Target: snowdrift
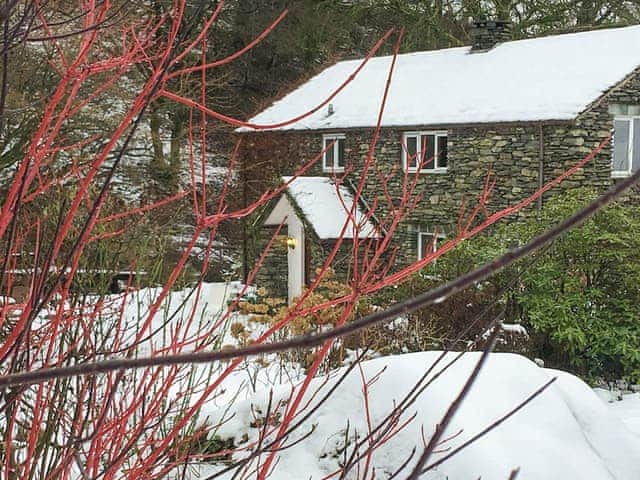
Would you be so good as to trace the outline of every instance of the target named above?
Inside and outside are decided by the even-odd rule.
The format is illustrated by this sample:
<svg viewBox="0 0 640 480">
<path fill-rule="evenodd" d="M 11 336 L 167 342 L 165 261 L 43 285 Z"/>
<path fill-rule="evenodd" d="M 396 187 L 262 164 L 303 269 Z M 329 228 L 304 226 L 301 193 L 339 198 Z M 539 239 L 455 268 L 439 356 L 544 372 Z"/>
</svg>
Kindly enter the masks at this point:
<svg viewBox="0 0 640 480">
<path fill-rule="evenodd" d="M 422 479 L 461 479 L 506 480 L 514 468 L 520 468 L 519 479 L 532 480 L 563 479 L 600 480 L 632 480 L 640 478 L 640 440 L 620 419 L 584 382 L 567 373 L 541 368 L 525 358 L 514 354 L 493 354 L 444 436 L 452 438 L 442 444 L 430 462 L 436 461 L 502 416 L 553 377 L 558 377 L 553 385 L 503 424 L 455 456 L 423 475 Z M 374 426 L 388 415 L 439 356 L 439 352 L 424 352 L 376 359 L 362 363 L 362 370 L 355 368 L 333 394 L 329 400 L 313 413 L 307 423 L 288 437 L 285 444 L 295 444 L 282 451 L 270 480 L 311 478 L 320 479 L 339 469 L 342 460 L 367 433 L 364 383 L 381 374 L 369 387 L 369 413 Z M 416 414 L 415 418 L 392 438 L 375 450 L 371 464 L 375 469 L 375 478 L 387 478 L 417 449 L 409 465 L 413 465 L 423 446 L 423 434 L 427 441 L 450 402 L 456 396 L 478 359 L 480 353 L 469 353 L 464 355 L 432 383 L 403 414 L 399 424 Z M 233 455 L 236 460 L 249 454 L 241 449 L 257 438 L 256 418 L 267 410 L 269 392 L 265 391 L 232 407 L 233 415 L 227 410 L 203 411 L 213 426 L 222 422 L 216 434 L 224 438 L 234 438 L 239 450 Z M 343 370 L 333 373 L 330 379 L 315 379 L 307 395 L 310 409 L 337 380 Z M 273 391 L 272 406 L 290 398 L 292 387 L 279 387 Z M 217 465 L 202 467 L 201 474 L 211 474 L 224 467 Z M 451 352 L 434 370 L 431 377 L 455 357 Z M 411 469 L 402 472 L 397 478 L 404 478 Z M 347 478 L 357 478 L 355 468 Z M 281 415 L 287 405 L 279 405 Z"/>
</svg>

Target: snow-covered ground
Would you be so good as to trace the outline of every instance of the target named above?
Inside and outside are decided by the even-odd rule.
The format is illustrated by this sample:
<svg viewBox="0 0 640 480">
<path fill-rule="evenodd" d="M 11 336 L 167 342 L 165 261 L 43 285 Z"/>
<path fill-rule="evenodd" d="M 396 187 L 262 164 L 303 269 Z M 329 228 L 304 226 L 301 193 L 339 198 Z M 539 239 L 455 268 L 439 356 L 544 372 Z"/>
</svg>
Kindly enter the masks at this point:
<svg viewBox="0 0 640 480">
<path fill-rule="evenodd" d="M 520 478 L 531 479 L 632 480 L 640 477 L 640 435 L 628 428 L 637 424 L 640 413 L 640 400 L 638 396 L 607 405 L 585 383 L 565 372 L 543 369 L 521 356 L 510 354 L 493 354 L 443 438 L 451 438 L 443 442 L 431 463 L 443 457 L 505 414 L 552 377 L 557 377 L 555 384 L 501 425 L 422 477 L 426 479 L 507 479 L 514 468 L 520 468 Z M 340 468 L 346 449 L 347 457 L 368 431 L 363 382 L 382 373 L 369 390 L 369 412 L 371 425 L 378 425 L 398 405 L 424 372 L 438 358 L 438 352 L 424 352 L 364 361 L 362 374 L 354 369 L 327 402 L 311 415 L 306 426 L 292 433 L 285 443 L 294 445 L 281 452 L 272 479 L 307 478 L 324 478 Z M 431 384 L 403 414 L 398 423 L 416 416 L 390 440 L 381 443 L 372 455 L 370 468 L 375 468 L 378 478 L 387 478 L 410 456 L 413 449 L 421 450 L 424 438 L 428 439 L 448 406 L 460 389 L 479 357 L 479 353 L 468 353 Z M 216 434 L 223 438 L 234 438 L 239 449 L 233 459 L 239 459 L 248 454 L 242 450 L 241 437 L 248 444 L 257 439 L 261 429 L 256 428 L 256 412 L 265 412 L 270 398 L 267 390 L 233 406 L 233 418 L 219 411 L 206 412 L 212 423 L 225 421 Z M 273 389 L 272 406 L 280 402 L 282 413 L 292 391 L 287 386 Z M 330 388 L 340 375 L 338 371 L 327 384 L 323 379 L 315 379 L 309 395 Z M 454 354 L 448 354 L 434 373 L 454 358 Z M 202 473 L 211 474 L 222 467 L 209 466 Z M 357 478 L 355 468 L 347 478 Z"/>
<path fill-rule="evenodd" d="M 226 316 L 228 303 L 238 295 L 254 292 L 252 288 L 244 289 L 242 284 L 238 282 L 228 283 L 203 283 L 199 289 L 193 288 L 171 292 L 162 303 L 147 330 L 148 335 L 142 335 L 145 340 L 139 344 L 138 350 L 139 354 L 147 355 L 151 352 L 160 352 L 169 342 L 168 332 L 186 343 L 193 339 L 212 333 L 218 336 L 212 344 L 212 348 L 225 348 L 238 345 L 237 339 L 231 334 L 231 324 L 238 322 L 246 324 L 246 318 L 235 314 Z M 292 365 L 283 365 L 274 354 L 244 361 L 237 369 L 227 376 L 218 390 L 212 395 L 208 404 L 209 408 L 226 407 L 229 402 L 250 397 L 257 390 L 267 389 L 283 383 L 289 384 L 302 378 L 302 368 Z M 133 337 L 139 335 L 141 322 L 148 317 L 150 308 L 161 293 L 162 288 L 148 288 L 130 292 L 124 300 L 124 323 L 130 326 L 130 338 L 128 343 L 136 343 Z M 227 366 L 226 362 L 210 365 L 196 365 L 191 368 L 195 372 L 191 378 L 206 379 L 223 372 Z M 122 304 L 121 296 L 112 296 L 114 313 L 118 312 Z M 172 390 L 179 391 L 184 385 L 176 384 Z M 192 350 L 186 346 L 185 351 Z"/>
<path fill-rule="evenodd" d="M 595 391 L 579 379 L 565 372 L 541 368 L 521 355 L 492 354 L 468 396 L 444 434 L 444 439 L 427 465 L 437 462 L 507 413 L 554 376 L 556 382 L 512 417 L 458 453 L 421 476 L 425 480 L 507 479 L 514 468 L 520 468 L 519 479 L 635 480 L 640 478 L 640 394 L 628 395 L 622 401 Z M 428 386 L 410 401 L 406 409 L 392 420 L 384 435 L 374 434 L 372 442 L 366 435 L 400 405 L 425 372 L 436 363 L 440 352 L 422 352 L 372 359 L 364 362 L 340 380 L 347 367 L 313 380 L 301 403 L 305 407 L 294 421 L 309 413 L 304 424 L 287 435 L 269 478 L 275 480 L 328 478 L 339 470 L 354 449 L 363 452 L 370 446 L 375 447 L 370 458 L 365 457 L 344 478 L 362 478 L 366 467 L 369 479 L 375 468 L 375 479 L 386 479 L 411 457 L 407 468 L 395 478 L 405 478 L 450 403 L 460 390 L 479 357 L 477 352 L 465 354 L 456 359 L 456 354 L 448 353 L 432 370 L 426 380 Z M 232 439 L 235 449 L 232 460 L 241 460 L 249 455 L 258 441 L 264 446 L 272 440 L 303 376 L 303 371 L 272 357 L 248 361 L 221 384 L 219 394 L 204 405 L 199 418 L 213 429 L 209 438 Z M 152 331 L 162 326 L 171 329 L 189 317 L 197 319 L 184 335 L 197 335 L 201 328 L 219 320 L 229 298 L 241 290 L 241 285 L 205 284 L 198 295 L 184 291 L 171 293 L 153 322 Z M 130 293 L 125 302 L 125 317 L 130 324 L 143 317 L 160 289 L 148 289 Z M 191 479 L 204 478 L 225 468 L 226 464 L 199 463 L 189 469 Z M 261 438 L 269 404 L 276 420 L 265 437 Z M 218 343 L 223 346 L 235 343 L 227 330 Z M 340 382 L 327 401 L 318 406 L 323 394 Z M 155 350 L 160 346 L 151 341 L 142 350 Z M 233 478 L 233 470 L 218 478 Z M 181 305 L 183 312 L 175 315 Z"/>
<path fill-rule="evenodd" d="M 596 392 L 576 377 L 564 372 L 541 368 L 525 358 L 514 354 L 493 354 L 444 435 L 445 439 L 429 463 L 438 461 L 511 410 L 551 378 L 557 377 L 556 382 L 512 417 L 449 459 L 423 475 L 423 479 L 506 479 L 514 468 L 520 468 L 520 479 L 634 480 L 640 477 L 640 394 L 630 395 L 619 401 Z M 305 424 L 288 435 L 285 444 L 290 446 L 280 452 L 270 479 L 324 478 L 337 471 L 355 447 L 363 451 L 371 444 L 366 438 L 369 430 L 382 422 L 405 397 L 427 369 L 436 362 L 440 352 L 422 352 L 363 361 L 362 369 L 354 368 L 327 401 L 314 411 L 316 403 L 338 381 L 344 369 L 335 371 L 329 377 L 315 378 L 301 403 L 308 406 L 300 415 L 312 412 Z M 260 418 L 265 416 L 270 402 L 277 418 L 283 417 L 295 391 L 293 385 L 302 378 L 302 371 L 289 370 L 283 377 L 281 367 L 250 361 L 237 374 L 229 377 L 221 387 L 229 392 L 243 391 L 240 396 L 222 396 L 204 406 L 201 417 L 211 426 L 218 426 L 211 435 L 233 440 L 236 448 L 233 459 L 239 460 L 249 455 L 262 432 Z M 439 374 L 456 356 L 452 352 L 437 364 L 427 379 L 435 379 L 407 408 L 391 427 L 392 436 L 376 444 L 370 459 L 369 473 L 375 468 L 376 478 L 387 478 L 417 450 L 409 464 L 409 469 L 479 358 L 479 353 L 466 353 Z M 186 300 L 186 312 L 194 309 L 200 317 L 215 316 L 225 307 L 228 296 L 240 290 L 238 285 L 209 284 L 204 286 L 196 306 L 195 296 Z M 219 472 L 226 464 L 197 465 L 194 478 Z M 345 478 L 361 478 L 366 459 L 363 460 Z M 186 297 L 186 292 L 175 292 L 167 302 L 178 306 Z M 233 339 L 227 335 L 222 343 L 233 343 Z M 367 396 L 363 389 L 364 383 L 370 383 Z M 224 404 L 232 398 L 235 402 L 231 408 Z M 232 471 L 220 478 L 232 478 Z M 262 438 L 263 444 L 274 436 Z M 271 434 L 277 430 L 277 421 Z M 135 315 L 140 313 L 136 304 Z"/>
<path fill-rule="evenodd" d="M 596 388 L 594 390 L 602 400 L 608 404 L 612 411 L 614 411 L 622 420 L 630 430 L 640 437 L 640 393 L 633 393 L 623 394 L 618 391 L 612 391 Z"/>
<path fill-rule="evenodd" d="M 625 396 L 621 401 L 614 401 L 610 403 L 610 407 L 622 420 L 628 428 L 640 438 L 640 392 Z"/>
</svg>

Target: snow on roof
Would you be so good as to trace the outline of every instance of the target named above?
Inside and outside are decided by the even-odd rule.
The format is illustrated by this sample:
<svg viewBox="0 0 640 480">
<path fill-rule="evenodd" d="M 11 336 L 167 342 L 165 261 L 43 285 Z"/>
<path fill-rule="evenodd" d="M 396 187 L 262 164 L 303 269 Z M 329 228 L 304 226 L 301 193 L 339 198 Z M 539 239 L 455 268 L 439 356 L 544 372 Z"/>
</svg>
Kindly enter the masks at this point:
<svg viewBox="0 0 640 480">
<path fill-rule="evenodd" d="M 483 123 L 520 121 L 571 120 L 608 89 L 616 84 L 640 65 L 640 25 L 506 42 L 486 52 L 470 54 L 470 47 L 404 54 L 398 57 L 382 122 L 384 126 L 449 125 L 463 123 Z M 392 57 L 374 57 L 350 84 L 331 101 L 334 114 L 326 106 L 312 115 L 280 130 L 333 129 L 375 126 Z M 323 101 L 354 72 L 361 60 L 340 62 L 328 68 L 250 120 L 251 123 L 263 125 L 278 123 L 304 113 Z"/>
<path fill-rule="evenodd" d="M 354 238 L 354 229 L 348 215 L 353 205 L 353 196 L 344 185 L 337 186 L 329 177 L 298 177 L 289 184 L 288 192 L 313 228 L 320 239 L 333 239 L 340 238 L 343 227 L 348 222 L 343 238 Z M 357 223 L 361 226 L 359 233 L 359 238 L 374 238 L 378 236 L 376 230 L 370 221 L 366 219 L 364 214 L 358 206 L 356 206 L 355 218 Z M 283 182 L 289 182 L 293 177 L 283 177 Z"/>
</svg>

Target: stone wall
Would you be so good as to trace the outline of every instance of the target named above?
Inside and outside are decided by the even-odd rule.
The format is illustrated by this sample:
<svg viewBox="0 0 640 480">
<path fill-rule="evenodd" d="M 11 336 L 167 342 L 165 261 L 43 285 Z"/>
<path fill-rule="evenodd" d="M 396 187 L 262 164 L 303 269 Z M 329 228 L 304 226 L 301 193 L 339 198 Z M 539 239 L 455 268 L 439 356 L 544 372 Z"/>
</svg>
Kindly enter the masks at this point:
<svg viewBox="0 0 640 480">
<path fill-rule="evenodd" d="M 272 244 L 272 246 L 265 256 L 262 266 L 256 276 L 255 283 L 259 286 L 265 288 L 270 296 L 282 298 L 286 300 L 288 295 L 288 265 L 287 260 L 288 248 L 284 241 L 286 238 L 286 227 Z M 256 236 L 253 243 L 254 258 L 257 260 L 274 234 L 276 229 L 275 227 L 263 227 L 261 234 Z"/>
<path fill-rule="evenodd" d="M 288 295 L 288 262 L 287 258 L 288 248 L 285 243 L 287 236 L 287 230 L 285 226 L 276 238 L 265 257 L 261 267 L 256 276 L 255 283 L 268 290 L 269 295 L 286 299 Z M 316 270 L 321 268 L 336 244 L 336 240 L 319 240 L 308 223 L 305 221 L 305 251 L 308 259 L 306 285 L 310 284 L 316 277 Z M 352 265 L 353 251 L 353 241 L 346 238 L 339 247 L 331 266 L 336 273 L 337 278 L 345 280 L 350 277 Z M 263 227 L 255 236 L 252 242 L 252 257 L 257 261 L 275 232 L 276 227 Z M 364 248 L 360 248 L 361 258 Z"/>
<path fill-rule="evenodd" d="M 511 205 L 535 192 L 541 182 L 548 182 L 590 153 L 612 130 L 613 111 L 621 105 L 640 105 L 640 76 L 637 71 L 618 87 L 608 92 L 572 122 L 553 122 L 517 124 L 426 127 L 422 130 L 448 130 L 448 167 L 446 172 L 421 173 L 415 184 L 415 193 L 421 198 L 415 207 L 409 209 L 393 237 L 400 265 L 413 261 L 417 256 L 417 230 L 451 233 L 455 230 L 462 204 L 472 209 L 483 189 L 489 171 L 495 176 L 496 184 L 489 206 L 491 212 Z M 245 135 L 242 158 L 247 166 L 247 178 L 275 182 L 278 175 L 288 174 L 320 155 L 323 132 L 280 132 Z M 383 226 L 394 211 L 398 210 L 403 185 L 414 180 L 414 174 L 405 175 L 401 166 L 402 132 L 420 130 L 420 126 L 403 129 L 382 129 L 375 151 L 375 158 L 366 175 L 365 199 L 369 205 L 377 204 L 376 217 Z M 560 194 L 566 189 L 582 185 L 602 191 L 611 185 L 611 149 L 608 145 L 591 162 L 546 196 Z M 351 166 L 350 178 L 356 182 L 363 172 L 372 133 L 372 129 L 352 129 L 335 133 L 346 133 L 345 153 L 347 164 Z M 303 175 L 331 175 L 322 172 L 322 160 L 320 157 Z M 385 195 L 380 182 L 381 177 L 387 178 L 391 201 Z M 272 161 L 268 170 L 263 167 L 266 154 Z M 540 179 L 540 163 L 542 145 L 543 175 Z"/>
<path fill-rule="evenodd" d="M 607 92 L 598 100 L 577 117 L 576 121 L 562 127 L 545 127 L 545 179 L 554 178 L 574 162 L 576 157 L 583 157 L 591 152 L 611 131 L 613 127 L 613 113 L 617 110 L 640 106 L 640 68 L 616 87 Z M 570 188 L 580 185 L 589 185 L 601 190 L 608 188 L 612 184 L 611 173 L 611 162 L 612 154 L 611 145 L 607 145 L 602 153 L 575 175 L 564 183 L 563 188 Z"/>
</svg>

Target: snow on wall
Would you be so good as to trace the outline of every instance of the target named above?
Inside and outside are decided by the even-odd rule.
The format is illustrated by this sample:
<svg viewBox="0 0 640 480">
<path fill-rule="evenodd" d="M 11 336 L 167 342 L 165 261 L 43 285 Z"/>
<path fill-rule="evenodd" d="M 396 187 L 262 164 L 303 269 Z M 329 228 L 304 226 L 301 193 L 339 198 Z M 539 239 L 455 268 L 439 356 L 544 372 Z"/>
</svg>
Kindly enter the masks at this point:
<svg viewBox="0 0 640 480">
<path fill-rule="evenodd" d="M 488 52 L 470 54 L 470 47 L 404 54 L 398 57 L 382 126 L 443 125 L 520 121 L 571 120 L 605 91 L 623 79 L 640 65 L 640 26 L 551 36 L 503 43 Z M 331 101 L 333 114 L 326 107 L 306 118 L 279 130 L 332 129 L 375 126 L 385 84 L 392 57 L 379 57 L 372 59 L 349 85 Z M 328 68 L 249 121 L 256 124 L 267 125 L 281 122 L 301 114 L 318 105 L 355 71 L 361 60 L 340 62 Z"/>
</svg>

